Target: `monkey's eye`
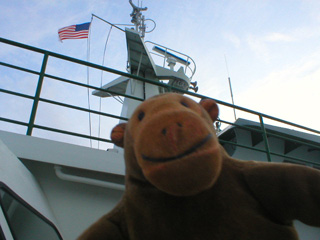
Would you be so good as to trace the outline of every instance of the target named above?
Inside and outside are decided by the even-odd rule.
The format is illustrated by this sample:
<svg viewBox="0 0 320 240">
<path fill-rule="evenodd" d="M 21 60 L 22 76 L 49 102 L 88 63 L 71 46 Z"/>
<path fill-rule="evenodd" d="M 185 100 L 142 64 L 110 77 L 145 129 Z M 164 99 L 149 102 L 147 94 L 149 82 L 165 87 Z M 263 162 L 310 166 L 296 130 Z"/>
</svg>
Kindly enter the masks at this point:
<svg viewBox="0 0 320 240">
<path fill-rule="evenodd" d="M 179 102 L 184 106 L 188 108 L 189 108 L 189 105 L 184 101 Z"/>
<path fill-rule="evenodd" d="M 145 115 L 145 113 L 141 111 L 138 115 L 138 118 L 140 122 L 144 117 Z"/>
</svg>

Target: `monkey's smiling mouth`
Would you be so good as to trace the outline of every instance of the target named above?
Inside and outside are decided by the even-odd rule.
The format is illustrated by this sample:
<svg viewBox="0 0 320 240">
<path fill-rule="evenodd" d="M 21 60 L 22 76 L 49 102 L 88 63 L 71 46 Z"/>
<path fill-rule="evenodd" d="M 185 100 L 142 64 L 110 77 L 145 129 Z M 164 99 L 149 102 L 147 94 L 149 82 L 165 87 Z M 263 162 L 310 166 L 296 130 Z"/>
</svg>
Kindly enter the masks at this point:
<svg viewBox="0 0 320 240">
<path fill-rule="evenodd" d="M 208 134 L 206 137 L 189 149 L 183 153 L 172 157 L 164 158 L 154 158 L 146 156 L 142 154 L 142 158 L 147 161 L 163 163 L 163 162 L 167 162 L 179 159 L 180 158 L 184 157 L 194 152 L 199 148 L 201 147 L 212 138 L 212 134 Z"/>
</svg>

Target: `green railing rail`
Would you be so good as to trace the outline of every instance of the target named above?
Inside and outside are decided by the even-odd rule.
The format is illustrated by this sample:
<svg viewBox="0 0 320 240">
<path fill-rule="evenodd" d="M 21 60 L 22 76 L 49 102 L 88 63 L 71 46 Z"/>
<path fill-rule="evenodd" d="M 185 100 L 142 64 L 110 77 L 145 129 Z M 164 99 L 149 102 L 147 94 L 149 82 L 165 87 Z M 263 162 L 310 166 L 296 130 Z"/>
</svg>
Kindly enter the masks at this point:
<svg viewBox="0 0 320 240">
<path fill-rule="evenodd" d="M 121 120 L 128 120 L 119 116 L 60 102 L 41 97 L 42 86 L 46 78 L 52 79 L 61 82 L 71 84 L 85 88 L 103 91 L 108 93 L 141 101 L 144 101 L 144 99 L 103 89 L 89 84 L 80 83 L 80 82 L 48 74 L 46 70 L 49 58 L 52 57 L 85 66 L 91 68 L 126 77 L 152 84 L 157 85 L 169 91 L 176 91 L 201 99 L 210 97 L 187 91 L 181 90 L 160 82 L 157 82 L 124 72 L 89 62 L 81 60 L 45 50 L 9 40 L 0 37 L 0 43 L 13 46 L 19 48 L 38 53 L 43 55 L 40 72 L 18 66 L 0 61 L 0 65 L 5 67 L 32 74 L 37 75 L 38 79 L 36 90 L 34 96 L 5 89 L 0 88 L 0 93 L 7 94 L 23 98 L 31 99 L 33 103 L 28 123 L 0 116 L 0 121 L 2 121 L 27 127 L 26 134 L 31 136 L 34 128 L 48 131 L 55 132 L 88 139 L 111 143 L 110 139 L 102 138 L 59 129 L 41 125 L 35 123 L 39 102 L 42 102 L 67 108 Z M 320 136 L 320 131 L 296 124 L 277 118 L 255 111 L 212 98 L 219 104 L 223 106 L 236 109 L 238 111 L 242 111 L 259 117 L 259 127 L 253 127 L 241 126 L 222 119 L 218 120 L 222 123 L 238 128 L 256 132 L 261 134 L 264 142 L 264 149 L 260 149 L 220 139 L 221 144 L 226 144 L 235 145 L 239 147 L 265 153 L 268 161 L 272 161 L 272 156 L 282 157 L 300 163 L 311 164 L 320 167 L 320 162 L 308 161 L 303 159 L 292 157 L 282 154 L 271 152 L 270 149 L 268 137 L 275 137 L 309 147 L 320 152 L 320 143 L 307 142 L 302 140 L 290 138 L 272 132 L 267 129 L 264 123 L 265 119 L 271 120 L 285 125 L 289 127 L 293 127 L 315 135 Z"/>
</svg>

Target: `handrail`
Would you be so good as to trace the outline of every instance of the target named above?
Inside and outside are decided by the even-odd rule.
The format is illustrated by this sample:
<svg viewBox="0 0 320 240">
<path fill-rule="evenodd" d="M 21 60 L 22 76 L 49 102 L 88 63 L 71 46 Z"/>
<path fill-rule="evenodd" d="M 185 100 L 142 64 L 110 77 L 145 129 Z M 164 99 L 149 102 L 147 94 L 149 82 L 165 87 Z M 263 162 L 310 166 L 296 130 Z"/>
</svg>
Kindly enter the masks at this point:
<svg viewBox="0 0 320 240">
<path fill-rule="evenodd" d="M 191 76 L 188 78 L 192 79 L 196 71 L 196 64 L 194 60 L 189 56 L 185 54 L 170 48 L 164 46 L 153 42 L 151 41 L 145 41 L 146 44 L 148 44 L 148 43 L 165 49 L 167 53 L 168 50 L 176 53 L 187 58 L 187 61 L 191 60 L 193 64 L 193 69 L 188 65 L 184 65 L 186 69 L 188 68 L 191 72 Z M 167 56 L 163 56 L 155 53 L 153 52 L 151 52 L 151 53 L 161 57 L 164 58 L 164 62 L 166 60 Z"/>
<path fill-rule="evenodd" d="M 19 66 L 3 62 L 0 62 L 0 66 L 2 66 L 19 71 L 33 74 L 39 76 L 38 81 L 34 96 L 4 89 L 0 89 L 0 93 L 9 94 L 16 97 L 31 99 L 33 102 L 33 106 L 30 114 L 30 118 L 28 123 L 4 117 L 0 117 L 0 121 L 6 122 L 23 126 L 27 126 L 27 135 L 32 135 L 32 130 L 35 128 L 41 129 L 47 131 L 56 132 L 68 135 L 100 141 L 107 142 L 111 142 L 110 140 L 73 132 L 36 124 L 35 125 L 35 120 L 37 112 L 37 107 L 39 102 L 43 102 L 79 111 L 91 113 L 103 116 L 126 121 L 128 119 L 119 116 L 68 104 L 59 102 L 41 97 L 41 87 L 46 78 L 52 79 L 63 83 L 75 85 L 80 87 L 103 91 L 111 94 L 118 95 L 140 101 L 145 100 L 140 98 L 124 94 L 121 94 L 92 85 L 81 83 L 80 82 L 56 76 L 46 73 L 46 68 L 48 63 L 48 59 L 52 57 L 100 70 L 138 80 L 146 83 L 153 84 L 171 91 L 179 92 L 185 94 L 201 99 L 209 97 L 203 95 L 179 89 L 164 83 L 158 82 L 117 70 L 89 62 L 70 57 L 31 46 L 6 39 L 0 37 L 0 43 L 8 44 L 19 48 L 43 54 L 43 58 L 40 72 Z M 260 125 L 259 129 L 250 126 L 250 130 L 258 132 L 262 135 L 264 143 L 264 150 L 256 149 L 258 151 L 266 153 L 268 161 L 272 160 L 272 156 L 280 156 L 290 158 L 290 157 L 276 153 L 271 152 L 269 148 L 268 137 L 273 136 L 278 137 L 285 140 L 289 140 L 298 144 L 302 144 L 316 149 L 320 149 L 317 145 L 306 142 L 302 142 L 296 139 L 290 139 L 273 133 L 265 127 L 264 120 L 267 119 L 320 135 L 320 131 L 316 130 L 297 124 L 293 123 L 268 115 L 216 99 L 211 98 L 221 105 L 258 116 Z M 247 127 L 238 125 L 224 120 L 219 120 L 223 123 L 246 129 Z M 228 144 L 236 145 L 240 147 L 245 147 L 231 142 Z M 294 159 L 298 161 L 302 162 L 306 160 Z M 189 59 L 193 61 L 190 57 Z"/>
<path fill-rule="evenodd" d="M 234 126 L 235 127 L 241 129 L 248 130 L 254 132 L 261 133 L 259 134 L 263 135 L 263 131 L 261 129 L 261 125 L 259 129 L 258 125 L 257 127 L 249 126 L 245 126 L 234 123 L 229 122 L 224 120 L 219 120 L 219 122 Z M 277 137 L 282 139 L 283 140 L 293 141 L 292 138 L 290 140 L 289 138 L 282 135 L 281 135 L 274 133 L 270 130 L 269 130 L 267 134 L 268 136 L 273 137 Z M 310 147 L 317 148 L 320 147 L 315 145 L 304 141 L 305 142 L 295 139 L 294 142 L 300 144 Z"/>
<path fill-rule="evenodd" d="M 65 173 L 63 173 L 62 168 L 63 167 L 59 166 L 55 165 L 54 168 L 56 175 L 62 180 L 91 185 L 107 188 L 123 191 L 125 190 L 125 186 L 124 184 L 114 183 L 109 182 L 96 179 L 94 179 L 86 177 L 73 175 Z"/>
</svg>

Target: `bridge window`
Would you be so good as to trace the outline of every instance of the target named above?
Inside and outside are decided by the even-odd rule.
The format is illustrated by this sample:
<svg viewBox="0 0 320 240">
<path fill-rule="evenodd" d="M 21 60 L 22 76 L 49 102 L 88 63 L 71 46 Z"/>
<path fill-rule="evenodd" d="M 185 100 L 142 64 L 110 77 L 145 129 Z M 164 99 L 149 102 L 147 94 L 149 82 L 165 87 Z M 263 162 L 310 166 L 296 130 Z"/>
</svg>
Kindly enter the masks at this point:
<svg viewBox="0 0 320 240">
<path fill-rule="evenodd" d="M 0 204 L 6 218 L 12 234 L 15 240 L 26 240 L 24 239 L 41 240 L 45 239 L 48 240 L 60 240 L 62 239 L 58 232 L 52 223 L 37 212 L 27 204 L 20 200 L 12 194 L 4 188 L 0 188 Z"/>
</svg>

